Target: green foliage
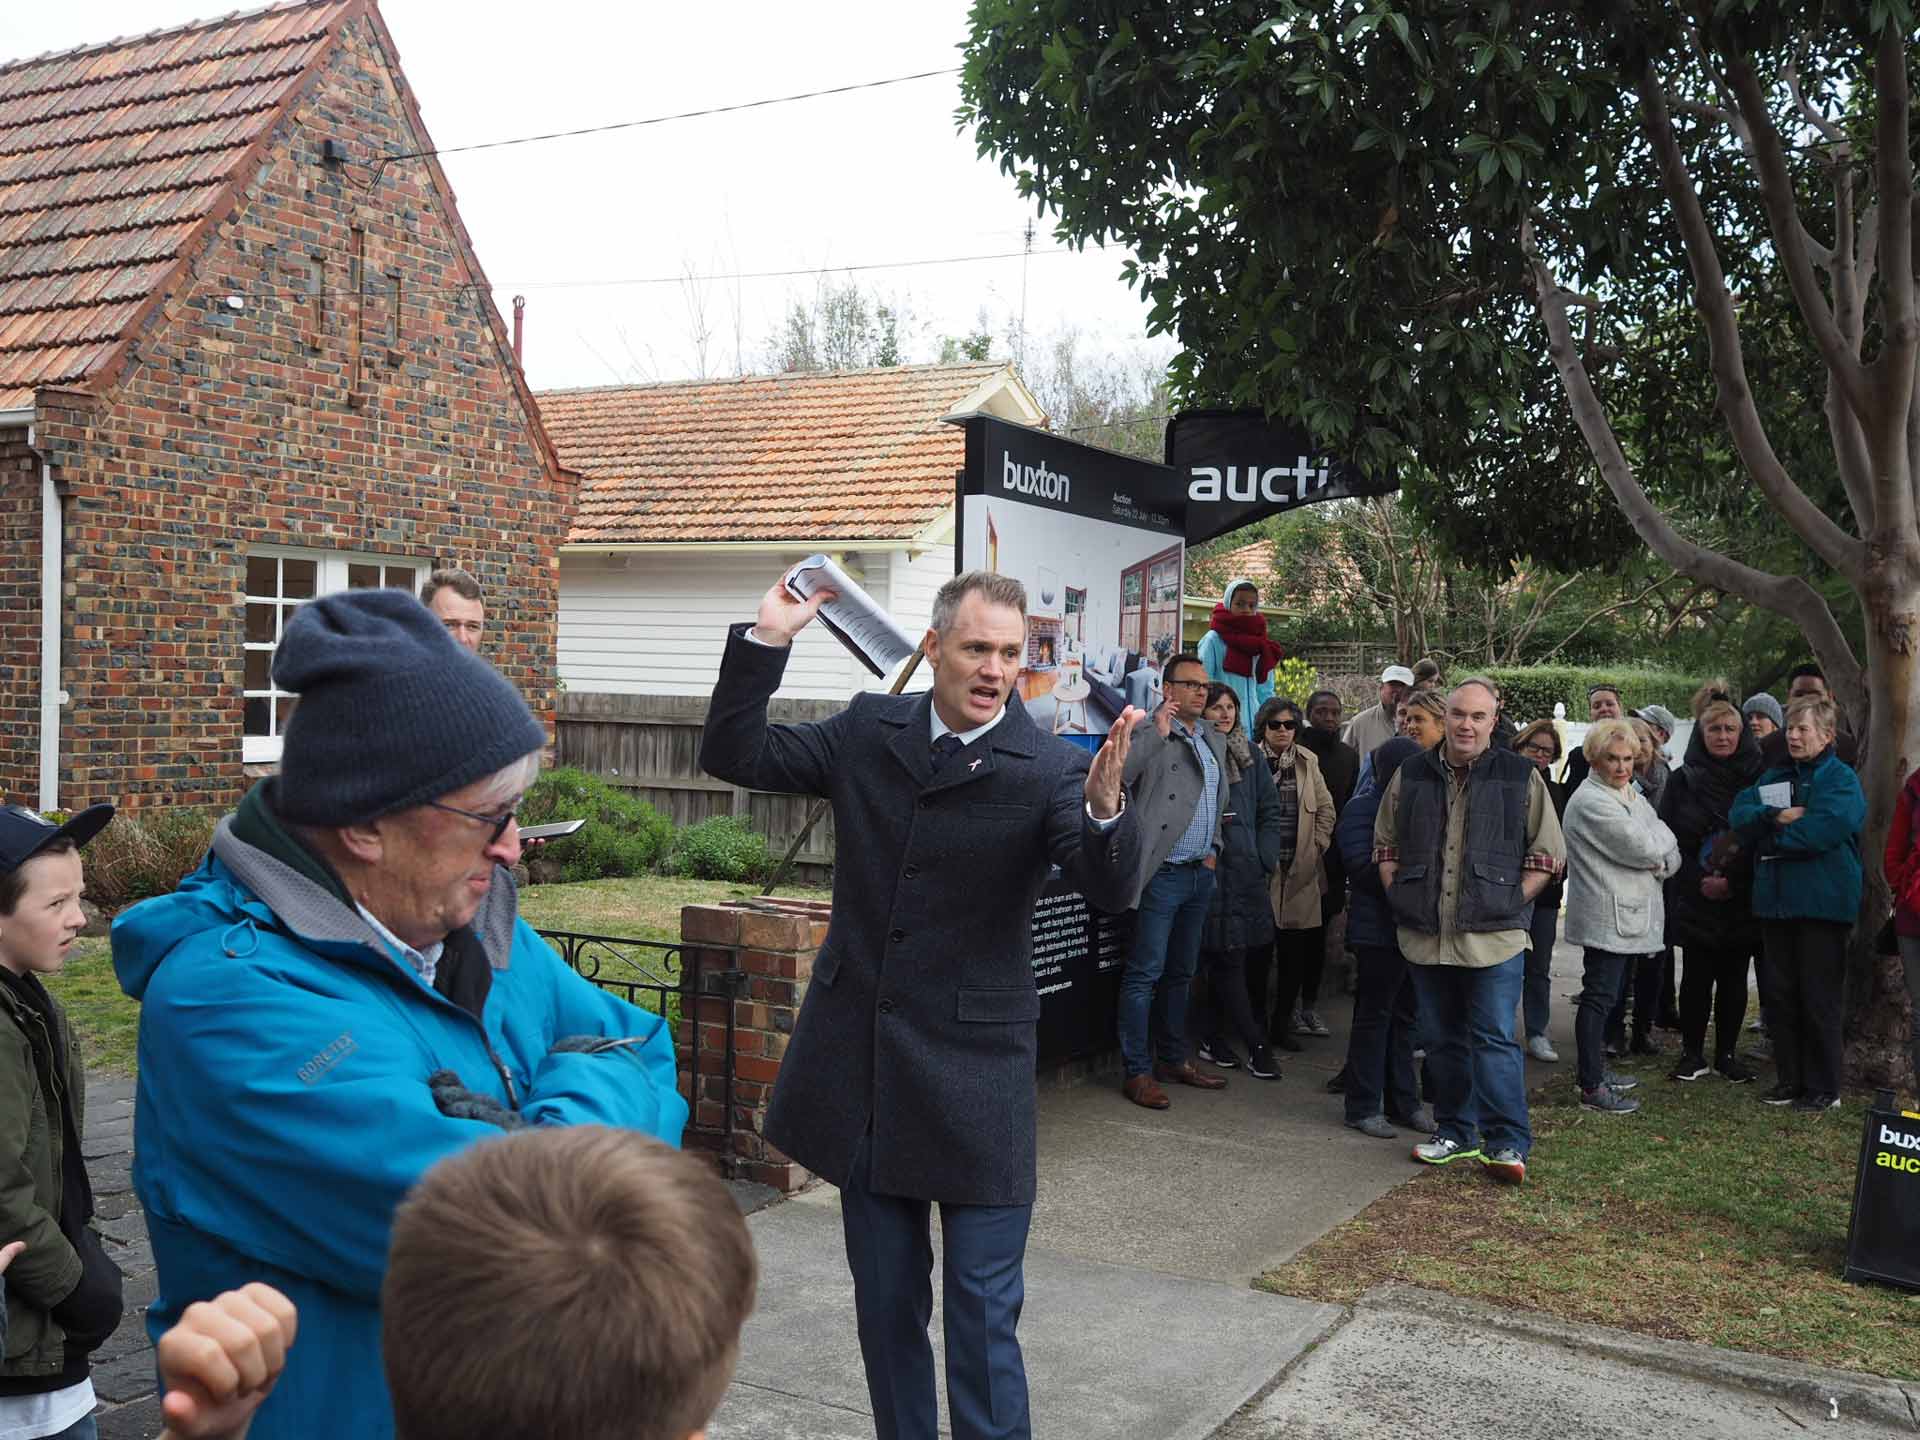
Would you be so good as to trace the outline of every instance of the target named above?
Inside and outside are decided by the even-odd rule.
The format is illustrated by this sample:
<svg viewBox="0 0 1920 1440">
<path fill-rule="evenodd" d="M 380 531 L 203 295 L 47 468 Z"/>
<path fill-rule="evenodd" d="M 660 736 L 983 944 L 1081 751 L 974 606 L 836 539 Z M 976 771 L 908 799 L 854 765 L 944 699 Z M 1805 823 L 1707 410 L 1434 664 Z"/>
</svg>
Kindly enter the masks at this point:
<svg viewBox="0 0 1920 1440">
<path fill-rule="evenodd" d="M 1630 711 L 1651 704 L 1660 704 L 1684 719 L 1688 715 L 1692 695 L 1706 677 L 1650 668 L 1537 666 L 1531 667 L 1493 668 L 1480 672 L 1501 686 L 1504 710 L 1518 725 L 1552 716 L 1555 701 L 1566 705 L 1566 719 L 1580 723 L 1588 718 L 1587 697 L 1589 686 L 1608 682 L 1618 686 L 1624 708 Z M 1466 677 L 1462 670 L 1448 678 L 1458 680 Z"/>
<path fill-rule="evenodd" d="M 560 880 L 573 881 L 644 874 L 656 867 L 673 839 L 673 824 L 646 802 L 578 769 L 563 767 L 544 771 L 523 799 L 519 812 L 522 824 L 533 825 L 582 818 L 589 822 L 576 834 L 546 843 L 533 855 L 558 870 Z"/>
<path fill-rule="evenodd" d="M 209 848 L 221 811 L 208 808 L 166 806 L 122 811 L 87 846 L 83 852 L 86 896 L 108 913 L 147 897 L 169 893 L 177 888 L 181 879 L 198 867 Z"/>
<path fill-rule="evenodd" d="M 1275 696 L 1293 700 L 1303 706 L 1310 695 L 1320 687 L 1319 672 L 1311 663 L 1297 656 L 1288 656 L 1273 668 L 1272 675 Z"/>
<path fill-rule="evenodd" d="M 716 816 L 683 829 L 675 838 L 663 868 L 670 875 L 721 881 L 757 881 L 765 876 L 772 863 L 766 839 L 741 816 Z"/>
</svg>

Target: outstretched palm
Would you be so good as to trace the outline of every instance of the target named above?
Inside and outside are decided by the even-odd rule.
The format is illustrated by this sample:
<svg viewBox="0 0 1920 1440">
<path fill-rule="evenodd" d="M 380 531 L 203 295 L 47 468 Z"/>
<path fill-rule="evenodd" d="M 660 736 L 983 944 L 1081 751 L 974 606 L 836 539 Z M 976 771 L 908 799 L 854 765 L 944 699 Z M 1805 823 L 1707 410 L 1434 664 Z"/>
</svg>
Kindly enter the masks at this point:
<svg viewBox="0 0 1920 1440">
<path fill-rule="evenodd" d="M 1128 705 L 1114 722 L 1105 741 L 1090 766 L 1085 786 L 1087 804 L 1095 818 L 1108 819 L 1120 812 L 1122 779 L 1134 729 L 1146 716 L 1146 711 Z"/>
</svg>

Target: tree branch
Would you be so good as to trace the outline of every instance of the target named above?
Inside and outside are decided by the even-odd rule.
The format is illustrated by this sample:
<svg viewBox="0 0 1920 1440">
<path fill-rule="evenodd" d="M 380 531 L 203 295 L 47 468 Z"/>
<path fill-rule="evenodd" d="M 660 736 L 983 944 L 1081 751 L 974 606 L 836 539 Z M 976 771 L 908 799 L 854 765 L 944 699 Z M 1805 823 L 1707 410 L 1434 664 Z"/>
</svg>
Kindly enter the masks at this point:
<svg viewBox="0 0 1920 1440">
<path fill-rule="evenodd" d="M 1825 362 L 1839 377 L 1848 403 L 1866 420 L 1869 403 L 1865 373 L 1857 358 L 1848 351 L 1814 270 L 1786 165 L 1782 143 L 1772 120 L 1757 75 L 1748 59 L 1733 55 L 1729 59 L 1730 82 L 1752 136 L 1752 155 L 1762 200 L 1778 252 L 1799 309 Z M 1651 66 L 1640 87 L 1645 96 L 1651 75 Z M 1660 98 L 1657 86 L 1650 91 L 1656 101 Z"/>
<path fill-rule="evenodd" d="M 1909 144 L 1910 105 L 1904 40 L 1890 18 L 1884 24 L 1875 56 L 1876 128 L 1875 163 L 1878 195 L 1881 268 L 1882 349 L 1873 367 L 1879 393 L 1881 434 L 1873 434 L 1874 420 L 1868 419 L 1870 451 L 1877 463 L 1876 490 L 1881 500 L 1879 533 L 1894 542 L 1909 541 L 1915 524 L 1915 486 L 1920 483 L 1920 456 L 1909 443 L 1910 421 L 1916 400 L 1916 357 L 1920 355 L 1920 317 L 1916 317 L 1913 237 L 1916 196 Z"/>
<path fill-rule="evenodd" d="M 1637 533 L 1656 555 L 1680 572 L 1795 621 L 1808 638 L 1836 690 L 1859 694 L 1863 673 L 1850 643 L 1822 596 L 1801 577 L 1773 575 L 1707 549 L 1681 536 L 1651 501 L 1633 473 L 1579 357 L 1557 283 L 1535 244 L 1531 220 L 1524 220 L 1519 240 L 1533 273 L 1538 307 L 1549 333 L 1551 353 L 1576 420 L 1606 484 Z"/>
<path fill-rule="evenodd" d="M 1706 327 L 1719 403 L 1737 450 L 1757 486 L 1807 544 L 1832 568 L 1854 580 L 1863 572 L 1864 547 L 1815 506 L 1786 473 L 1768 439 L 1747 379 L 1731 297 L 1696 188 L 1680 154 L 1656 75 L 1649 64 L 1637 79 L 1644 124 L 1656 155 L 1688 256 L 1695 285 L 1696 306 Z M 1841 348 L 1835 354 L 1858 382 L 1861 368 Z M 1838 346 L 1838 332 L 1820 300 L 1827 328 Z M 1552 284 L 1550 273 L 1541 268 L 1535 251 L 1536 269 Z"/>
</svg>

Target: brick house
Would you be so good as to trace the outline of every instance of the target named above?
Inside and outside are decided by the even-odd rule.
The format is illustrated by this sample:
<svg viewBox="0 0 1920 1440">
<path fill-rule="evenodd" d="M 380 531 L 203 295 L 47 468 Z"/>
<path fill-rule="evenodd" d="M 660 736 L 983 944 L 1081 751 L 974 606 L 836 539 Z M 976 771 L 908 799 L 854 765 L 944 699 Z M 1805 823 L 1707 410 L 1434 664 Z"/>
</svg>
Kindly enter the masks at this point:
<svg viewBox="0 0 1920 1440">
<path fill-rule="evenodd" d="M 313 0 L 0 66 L 0 545 L 11 562 L 0 579 L 0 794 L 49 808 L 96 802 L 228 804 L 255 769 L 273 763 L 294 697 L 274 692 L 268 672 L 281 621 L 302 598 L 359 585 L 417 585 L 435 565 L 462 564 L 481 577 L 494 621 L 487 655 L 550 717 L 559 558 L 578 483 L 552 451 L 440 167 L 374 0 Z"/>
</svg>

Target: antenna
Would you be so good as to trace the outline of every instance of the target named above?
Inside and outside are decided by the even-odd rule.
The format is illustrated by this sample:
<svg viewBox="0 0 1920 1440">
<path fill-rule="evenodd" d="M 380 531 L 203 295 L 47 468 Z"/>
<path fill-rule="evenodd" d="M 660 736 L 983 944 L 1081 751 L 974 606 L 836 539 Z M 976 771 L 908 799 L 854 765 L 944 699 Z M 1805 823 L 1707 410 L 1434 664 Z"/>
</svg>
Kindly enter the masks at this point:
<svg viewBox="0 0 1920 1440">
<path fill-rule="evenodd" d="M 1035 226 L 1030 216 L 1026 221 L 1023 236 L 1022 273 L 1022 286 L 1019 316 L 1019 335 L 1017 365 L 1021 372 L 1025 370 L 1025 348 L 1027 336 L 1027 309 L 1028 275 L 1035 236 Z"/>
</svg>

